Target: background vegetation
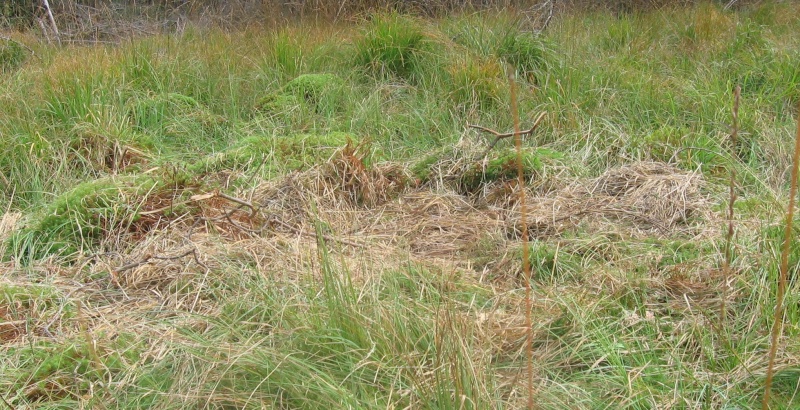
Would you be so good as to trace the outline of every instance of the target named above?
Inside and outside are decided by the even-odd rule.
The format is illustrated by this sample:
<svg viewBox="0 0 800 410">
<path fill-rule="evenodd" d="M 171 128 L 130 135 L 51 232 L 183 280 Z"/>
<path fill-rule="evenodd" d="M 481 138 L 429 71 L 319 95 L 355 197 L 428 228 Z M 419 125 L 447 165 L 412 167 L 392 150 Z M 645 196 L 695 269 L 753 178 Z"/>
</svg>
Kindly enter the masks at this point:
<svg viewBox="0 0 800 410">
<path fill-rule="evenodd" d="M 0 41 L 0 250 L 0 342 L 6 354 L 0 365 L 0 392 L 10 407 L 63 408 L 94 406 L 129 408 L 522 408 L 525 402 L 525 313 L 519 232 L 527 228 L 532 235 L 535 396 L 540 408 L 754 408 L 763 391 L 793 137 L 800 98 L 800 27 L 795 2 L 770 2 L 732 10 L 714 2 L 644 11 L 581 10 L 557 14 L 545 32 L 534 33 L 518 11 L 481 10 L 424 17 L 392 12 L 365 14 L 320 24 L 311 17 L 277 25 L 187 24 L 149 34 L 130 19 L 131 38 L 116 29 L 91 37 L 82 29 L 107 26 L 63 23 L 65 38 L 103 40 L 89 45 L 66 42 L 59 46 L 38 39 L 34 29 L 9 32 Z M 508 72 L 514 72 L 523 128 L 546 111 L 542 126 L 524 142 L 533 223 L 520 225 L 505 139 L 482 161 L 488 141 L 467 123 L 507 132 L 512 126 Z M 796 408 L 800 374 L 798 281 L 791 280 L 777 362 L 772 408 Z M 728 177 L 734 171 L 738 179 L 730 270 L 724 269 Z M 738 141 L 730 142 L 734 86 L 742 85 Z M 791 276 L 796 279 L 800 251 L 792 244 Z"/>
</svg>

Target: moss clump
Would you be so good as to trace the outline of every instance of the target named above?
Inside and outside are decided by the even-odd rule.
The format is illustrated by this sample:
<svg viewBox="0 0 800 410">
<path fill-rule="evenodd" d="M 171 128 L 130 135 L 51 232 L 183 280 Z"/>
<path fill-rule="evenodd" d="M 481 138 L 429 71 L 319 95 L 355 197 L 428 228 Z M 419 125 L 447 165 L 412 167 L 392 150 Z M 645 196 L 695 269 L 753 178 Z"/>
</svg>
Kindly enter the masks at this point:
<svg viewBox="0 0 800 410">
<path fill-rule="evenodd" d="M 453 158 L 454 154 L 454 150 L 450 146 L 436 153 L 428 155 L 411 167 L 411 174 L 420 182 L 426 182 L 436 178 L 436 173 L 435 166 L 444 158 Z"/>
<path fill-rule="evenodd" d="M 182 154 L 202 152 L 217 148 L 220 143 L 224 141 L 226 128 L 228 122 L 226 118 L 216 114 L 192 97 L 177 93 L 165 93 L 155 94 L 149 93 L 136 95 L 129 99 L 127 103 L 128 114 L 135 132 L 149 136 L 159 152 L 174 154 Z"/>
<path fill-rule="evenodd" d="M 491 150 L 487 155 L 486 160 L 469 160 L 477 154 L 471 150 L 464 151 L 450 147 L 426 157 L 411 167 L 412 174 L 421 183 L 437 180 L 456 181 L 455 188 L 463 193 L 471 193 L 478 192 L 483 185 L 496 181 L 504 181 L 517 179 L 517 152 L 512 148 Z M 529 179 L 541 173 L 546 166 L 562 161 L 564 157 L 563 153 L 545 147 L 521 152 L 524 178 Z M 448 175 L 441 175 L 442 172 L 448 172 Z"/>
<path fill-rule="evenodd" d="M 303 74 L 288 82 L 284 87 L 284 93 L 295 95 L 304 99 L 310 103 L 314 103 L 318 101 L 324 93 L 334 90 L 342 85 L 342 80 L 337 76 L 333 74 Z"/>
<path fill-rule="evenodd" d="M 75 340 L 62 343 L 44 341 L 36 344 L 10 348 L 9 353 L 22 359 L 20 363 L 27 364 L 10 374 L 14 381 L 14 390 L 24 392 L 26 398 L 31 402 L 70 403 L 72 399 L 89 393 L 95 384 L 115 377 L 129 367 L 129 363 L 134 363 L 140 361 L 141 349 L 136 348 L 136 337 L 128 333 L 117 334 L 111 342 L 107 335 L 97 335 L 97 346 L 91 346 L 83 340 Z"/>
<path fill-rule="evenodd" d="M 29 260 L 39 259 L 48 255 L 70 255 L 85 247 L 96 246 L 101 239 L 110 233 L 133 222 L 138 218 L 137 211 L 138 200 L 148 192 L 157 187 L 159 183 L 149 177 L 118 177 L 101 179 L 83 183 L 58 197 L 30 221 L 27 226 L 11 236 L 9 249 L 17 255 Z"/>
<path fill-rule="evenodd" d="M 271 94 L 263 98 L 257 105 L 257 110 L 269 113 L 284 113 L 301 106 L 302 102 L 301 99 L 294 95 L 279 93 Z"/>
<path fill-rule="evenodd" d="M 341 101 L 343 83 L 342 79 L 334 74 L 304 74 L 297 77 L 287 83 L 278 91 L 265 96 L 257 105 L 257 109 L 265 112 L 282 113 L 300 106 L 305 105 L 316 111 L 322 111 L 327 107 L 337 107 Z"/>
<path fill-rule="evenodd" d="M 276 175 L 282 172 L 300 170 L 328 159 L 336 149 L 346 145 L 348 141 L 356 141 L 355 137 L 350 134 L 339 132 L 332 132 L 325 134 L 302 134 L 280 137 L 258 135 L 249 137 L 241 140 L 228 149 L 190 165 L 187 169 L 190 173 L 199 174 L 227 169 L 243 170 L 260 168 L 262 172 L 268 176 Z"/>
<path fill-rule="evenodd" d="M 490 152 L 488 161 L 484 166 L 483 162 L 476 163 L 465 172 L 458 182 L 464 192 L 477 192 L 481 186 L 489 182 L 516 179 L 518 174 L 517 161 L 517 153 L 512 149 L 498 151 L 494 154 Z M 563 153 L 545 148 L 540 148 L 530 151 L 522 151 L 522 166 L 525 179 L 530 179 L 541 173 L 545 164 L 552 160 L 563 159 Z"/>
</svg>

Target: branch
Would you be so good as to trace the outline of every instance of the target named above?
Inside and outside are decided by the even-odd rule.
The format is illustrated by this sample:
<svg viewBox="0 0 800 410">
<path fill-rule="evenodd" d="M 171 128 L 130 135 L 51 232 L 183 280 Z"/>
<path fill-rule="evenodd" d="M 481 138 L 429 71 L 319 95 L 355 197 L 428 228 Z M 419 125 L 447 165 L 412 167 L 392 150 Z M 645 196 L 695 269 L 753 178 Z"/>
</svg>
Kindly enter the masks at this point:
<svg viewBox="0 0 800 410">
<path fill-rule="evenodd" d="M 541 28 L 538 32 L 544 32 L 547 28 L 553 17 L 555 6 L 556 0 L 550 0 L 546 3 L 549 3 L 550 5 L 549 11 L 548 15 L 543 23 Z"/>
<path fill-rule="evenodd" d="M 50 6 L 48 0 L 42 0 L 43 5 L 47 14 L 48 18 L 55 35 L 57 42 L 61 44 L 60 36 L 54 17 Z"/>
<path fill-rule="evenodd" d="M 199 265 L 207 269 L 209 268 L 199 260 L 196 247 L 179 254 L 170 256 L 150 255 L 146 255 L 139 261 L 129 263 L 119 267 L 114 270 L 114 274 L 118 274 L 131 269 L 147 264 L 153 259 L 160 260 L 176 260 L 187 256 L 192 255 L 195 262 Z"/>
<path fill-rule="evenodd" d="M 493 134 L 496 138 L 494 140 L 489 146 L 485 152 L 480 157 L 485 157 L 495 146 L 501 139 L 512 137 L 517 136 L 515 135 L 523 136 L 532 134 L 540 124 L 547 112 L 541 112 L 534 122 L 533 126 L 529 129 L 525 131 L 505 133 L 500 133 L 494 130 L 478 125 L 468 124 L 469 127 Z"/>
</svg>

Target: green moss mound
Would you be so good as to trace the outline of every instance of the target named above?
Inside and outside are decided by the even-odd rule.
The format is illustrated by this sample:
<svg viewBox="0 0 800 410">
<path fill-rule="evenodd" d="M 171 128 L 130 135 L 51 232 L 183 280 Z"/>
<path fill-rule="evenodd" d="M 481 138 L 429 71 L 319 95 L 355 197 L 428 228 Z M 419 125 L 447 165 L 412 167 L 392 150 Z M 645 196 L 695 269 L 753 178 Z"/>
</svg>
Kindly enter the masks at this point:
<svg viewBox="0 0 800 410">
<path fill-rule="evenodd" d="M 43 210 L 32 217 L 26 226 L 11 236 L 9 249 L 18 257 L 29 260 L 37 260 L 49 255 L 71 255 L 83 249 L 95 247 L 102 239 L 110 234 L 126 227 L 138 218 L 137 210 L 142 198 L 158 186 L 159 182 L 149 177 L 127 177 L 105 178 L 83 183 L 58 197 Z"/>
<path fill-rule="evenodd" d="M 517 154 L 513 148 L 489 151 L 486 159 L 471 160 L 475 153 L 461 152 L 453 148 L 446 148 L 439 152 L 428 156 L 412 166 L 411 173 L 422 183 L 439 180 L 450 180 L 455 181 L 455 188 L 461 193 L 474 193 L 479 191 L 483 185 L 496 181 L 505 181 L 517 179 Z M 522 151 L 522 160 L 523 174 L 526 179 L 530 179 L 540 174 L 546 166 L 559 162 L 564 159 L 564 153 L 546 148 L 538 148 Z M 454 175 L 440 175 L 443 169 L 451 171 L 456 170 Z"/>
<path fill-rule="evenodd" d="M 173 93 L 143 94 L 137 94 L 127 100 L 127 109 L 133 129 L 137 132 L 148 136 L 153 144 L 161 151 L 168 154 L 196 152 L 202 152 L 215 147 L 224 142 L 226 129 L 228 122 L 225 117 L 213 113 L 210 109 L 189 96 L 172 92 Z"/>
<path fill-rule="evenodd" d="M 47 407 L 51 408 L 70 408 L 75 397 L 88 394 L 92 391 L 93 386 L 114 377 L 127 369 L 128 363 L 139 361 L 141 349 L 133 335 L 129 333 L 120 333 L 110 340 L 107 335 L 99 336 L 97 346 L 92 346 L 84 340 L 68 340 L 60 342 L 46 340 L 33 344 L 9 348 L 8 354 L 21 357 L 27 365 L 18 369 L 9 375 L 14 379 L 13 389 L 22 392 L 30 402 L 45 402 L 58 403 L 66 407 Z M 74 377 L 77 373 L 82 377 Z"/>
<path fill-rule="evenodd" d="M 227 169 L 244 171 L 260 169 L 262 174 L 268 177 L 278 175 L 282 172 L 306 169 L 311 166 L 326 161 L 335 151 L 349 142 L 357 142 L 357 138 L 351 134 L 340 132 L 333 132 L 323 134 L 300 134 L 281 137 L 258 135 L 249 137 L 241 140 L 222 152 L 208 157 L 189 166 L 188 171 L 194 174 L 200 174 L 219 171 Z"/>
<path fill-rule="evenodd" d="M 338 75 L 326 73 L 318 74 L 305 74 L 298 76 L 285 84 L 279 91 L 269 94 L 259 101 L 256 108 L 260 111 L 271 113 L 283 113 L 302 106 L 306 106 L 317 112 L 334 111 L 341 105 L 343 81 Z"/>
</svg>

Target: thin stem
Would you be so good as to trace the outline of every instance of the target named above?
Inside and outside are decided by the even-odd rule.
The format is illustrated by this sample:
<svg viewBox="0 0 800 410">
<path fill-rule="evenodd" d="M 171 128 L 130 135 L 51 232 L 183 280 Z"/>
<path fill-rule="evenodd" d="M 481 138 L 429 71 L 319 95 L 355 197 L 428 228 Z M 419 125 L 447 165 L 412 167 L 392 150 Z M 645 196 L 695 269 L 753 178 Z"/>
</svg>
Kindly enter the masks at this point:
<svg viewBox="0 0 800 410">
<path fill-rule="evenodd" d="M 529 257 L 529 243 L 527 221 L 527 212 L 525 188 L 525 181 L 522 163 L 522 142 L 520 128 L 516 90 L 516 86 L 513 73 L 509 76 L 511 96 L 511 106 L 514 124 L 514 134 L 517 159 L 517 172 L 520 207 L 520 222 L 522 229 L 522 246 L 523 268 L 525 284 L 525 295 L 526 309 L 525 320 L 527 344 L 526 348 L 527 370 L 527 390 L 528 396 L 527 409 L 534 409 L 533 366 L 533 346 L 532 311 L 531 267 Z M 545 114 L 541 113 L 536 122 L 529 132 L 533 132 Z"/>
<path fill-rule="evenodd" d="M 736 199 L 736 171 L 735 166 L 730 166 L 729 194 L 728 215 L 728 228 L 726 236 L 723 271 L 723 292 L 720 313 L 720 323 L 724 328 L 727 311 L 728 284 L 730 276 L 730 267 L 732 259 L 732 242 L 734 234 L 734 206 Z M 736 150 L 738 135 L 738 115 L 741 91 L 741 86 L 737 85 L 734 91 L 734 104 L 732 114 L 732 122 L 731 143 L 732 151 Z"/>
<path fill-rule="evenodd" d="M 771 341 L 764 396 L 762 403 L 762 410 L 768 410 L 778 344 L 778 339 L 782 331 L 783 323 L 785 290 L 787 286 L 788 266 L 788 257 L 792 235 L 792 228 L 796 194 L 798 182 L 798 164 L 800 164 L 800 103 L 798 103 L 798 121 L 792 167 L 790 193 L 786 219 L 786 223 L 783 247 L 781 258 L 780 269 L 777 293 L 774 312 L 774 320 L 771 333 Z"/>
</svg>

